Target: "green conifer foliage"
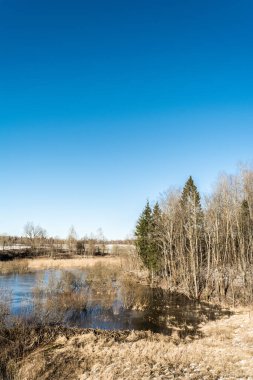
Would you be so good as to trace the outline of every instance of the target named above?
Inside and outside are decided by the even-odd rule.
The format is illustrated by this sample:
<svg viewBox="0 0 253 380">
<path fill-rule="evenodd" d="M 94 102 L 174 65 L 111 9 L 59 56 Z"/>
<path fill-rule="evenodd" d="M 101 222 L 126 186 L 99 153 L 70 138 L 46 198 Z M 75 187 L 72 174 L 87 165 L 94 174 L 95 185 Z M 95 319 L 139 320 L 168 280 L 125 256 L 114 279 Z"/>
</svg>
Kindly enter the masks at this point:
<svg viewBox="0 0 253 380">
<path fill-rule="evenodd" d="M 253 234 L 253 221 L 251 220 L 250 213 L 249 205 L 247 200 L 243 200 L 241 205 L 240 220 L 241 231 L 243 239 L 247 242 L 251 240 L 250 238 Z"/>
<path fill-rule="evenodd" d="M 201 202 L 199 193 L 195 184 L 192 178 L 192 176 L 190 176 L 185 185 L 182 192 L 181 203 L 183 207 L 188 207 L 186 206 L 190 203 L 189 202 L 200 209 L 201 211 Z"/>
<path fill-rule="evenodd" d="M 196 186 L 191 176 L 190 176 L 185 185 L 182 192 L 181 198 L 182 218 L 185 242 L 184 243 L 185 249 L 184 247 L 185 260 L 188 272 L 189 286 L 190 288 L 194 288 L 195 296 L 197 299 L 201 291 L 204 287 L 203 275 L 203 271 L 202 271 L 205 259 L 205 252 L 203 244 L 203 234 L 204 230 L 203 221 L 203 215 L 200 196 Z"/>
<path fill-rule="evenodd" d="M 191 226 L 198 230 L 199 234 L 203 232 L 203 214 L 201 204 L 201 199 L 197 187 L 194 182 L 191 176 L 190 176 L 185 185 L 182 192 L 181 199 L 181 205 L 184 216 L 185 227 L 189 228 Z"/>
<path fill-rule="evenodd" d="M 162 263 L 162 253 L 160 243 L 160 234 L 162 226 L 162 212 L 158 203 L 157 201 L 153 208 L 152 217 L 152 227 L 151 231 L 152 243 L 152 251 L 151 262 L 152 270 L 157 274 L 161 271 Z"/>
<path fill-rule="evenodd" d="M 248 222 L 250 221 L 250 214 L 249 205 L 247 200 L 243 200 L 241 206 L 241 217 L 243 221 Z"/>
<path fill-rule="evenodd" d="M 152 211 L 148 201 L 147 201 L 146 205 L 137 222 L 135 233 L 136 239 L 136 245 L 137 251 L 144 265 L 149 268 L 149 259 L 151 252 L 151 246 L 152 240 L 151 240 L 152 218 Z"/>
<path fill-rule="evenodd" d="M 161 219 L 161 211 L 158 202 L 155 206 L 153 210 L 151 208 L 148 201 L 137 222 L 135 233 L 136 239 L 136 245 L 137 251 L 145 267 L 153 274 L 158 273 L 160 267 L 161 257 L 158 241 L 159 224 Z"/>
</svg>

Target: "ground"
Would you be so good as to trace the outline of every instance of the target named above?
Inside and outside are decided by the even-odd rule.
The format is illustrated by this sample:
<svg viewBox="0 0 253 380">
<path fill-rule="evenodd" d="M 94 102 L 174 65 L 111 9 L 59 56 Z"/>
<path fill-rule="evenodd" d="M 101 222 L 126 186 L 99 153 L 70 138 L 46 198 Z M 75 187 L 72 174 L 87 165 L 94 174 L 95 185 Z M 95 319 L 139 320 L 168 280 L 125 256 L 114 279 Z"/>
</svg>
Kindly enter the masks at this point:
<svg viewBox="0 0 253 380">
<path fill-rule="evenodd" d="M 239 310 L 234 315 L 214 322 L 208 322 L 201 327 L 198 337 L 188 338 L 183 341 L 179 339 L 176 331 L 169 337 L 148 332 L 115 332 L 90 330 L 78 331 L 72 336 L 62 332 L 50 343 L 43 343 L 18 363 L 19 369 L 16 379 L 29 380 L 67 380 L 139 380 L 192 379 L 205 380 L 218 379 L 222 380 L 243 379 L 248 380 L 253 379 L 253 313 L 245 310 Z"/>
</svg>

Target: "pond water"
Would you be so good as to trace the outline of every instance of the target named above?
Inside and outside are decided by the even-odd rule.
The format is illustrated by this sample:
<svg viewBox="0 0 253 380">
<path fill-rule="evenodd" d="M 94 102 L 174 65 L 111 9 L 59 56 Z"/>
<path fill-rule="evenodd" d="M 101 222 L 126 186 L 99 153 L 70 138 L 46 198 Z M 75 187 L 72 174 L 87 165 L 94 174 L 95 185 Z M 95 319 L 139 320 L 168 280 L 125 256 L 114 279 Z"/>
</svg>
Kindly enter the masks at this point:
<svg viewBox="0 0 253 380">
<path fill-rule="evenodd" d="M 35 318 L 39 321 L 51 324 L 59 324 L 72 327 L 129 330 L 148 330 L 165 334 L 170 334 L 173 328 L 177 328 L 180 336 L 196 332 L 200 323 L 208 319 L 212 320 L 224 313 L 221 309 L 202 303 L 195 302 L 181 295 L 170 293 L 161 289 L 153 288 L 136 283 L 132 280 L 123 278 L 112 272 L 103 271 L 100 267 L 100 270 L 95 272 L 91 270 L 43 270 L 30 273 L 0 275 L 0 292 L 9 306 L 9 311 L 12 316 L 21 316 L 27 318 Z"/>
</svg>

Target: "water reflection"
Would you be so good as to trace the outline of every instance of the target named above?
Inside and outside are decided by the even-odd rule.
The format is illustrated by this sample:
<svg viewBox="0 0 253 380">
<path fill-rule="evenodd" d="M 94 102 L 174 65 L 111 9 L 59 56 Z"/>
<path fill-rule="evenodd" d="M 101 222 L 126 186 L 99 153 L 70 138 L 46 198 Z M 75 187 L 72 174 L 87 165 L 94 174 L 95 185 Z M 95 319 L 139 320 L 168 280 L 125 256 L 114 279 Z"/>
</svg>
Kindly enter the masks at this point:
<svg viewBox="0 0 253 380">
<path fill-rule="evenodd" d="M 21 315 L 26 318 L 35 319 L 38 323 L 57 324 L 73 327 L 109 329 L 116 329 L 123 330 L 127 329 L 146 330 L 168 334 L 170 334 L 175 327 L 180 335 L 193 334 L 197 331 L 200 323 L 208 319 L 214 319 L 225 313 L 220 308 L 192 301 L 181 295 L 169 293 L 161 289 L 156 289 L 134 283 L 131 278 L 127 278 L 112 268 L 106 268 L 100 267 L 83 270 L 47 270 L 31 273 L 7 275 L 0 275 L 0 288 L 8 289 L 12 295 L 10 303 L 10 313 L 17 316 Z"/>
</svg>

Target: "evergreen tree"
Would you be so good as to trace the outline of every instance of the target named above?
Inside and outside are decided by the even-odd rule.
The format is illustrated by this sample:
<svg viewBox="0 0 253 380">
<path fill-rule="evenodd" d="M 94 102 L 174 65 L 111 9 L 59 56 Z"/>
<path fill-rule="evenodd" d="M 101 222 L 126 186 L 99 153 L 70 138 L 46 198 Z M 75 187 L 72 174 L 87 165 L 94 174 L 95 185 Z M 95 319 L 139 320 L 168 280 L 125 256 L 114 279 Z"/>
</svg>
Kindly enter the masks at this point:
<svg viewBox="0 0 253 380">
<path fill-rule="evenodd" d="M 181 199 L 181 205 L 183 213 L 184 224 L 188 227 L 193 226 L 199 231 L 197 232 L 203 234 L 203 214 L 201 204 L 201 199 L 197 187 L 194 182 L 191 176 L 190 176 L 185 185 L 182 192 Z"/>
<path fill-rule="evenodd" d="M 248 224 L 250 221 L 250 212 L 249 205 L 247 200 L 243 200 L 241 206 L 241 219 L 244 223 Z"/>
<path fill-rule="evenodd" d="M 204 229 L 203 212 L 202 212 L 200 196 L 196 186 L 191 176 L 190 176 L 183 189 L 181 197 L 182 219 L 184 235 L 185 262 L 188 268 L 189 288 L 194 288 L 195 297 L 198 298 L 205 285 L 203 278 L 203 269 L 206 258 L 203 241 L 204 239 Z"/>
<path fill-rule="evenodd" d="M 195 184 L 192 178 L 192 176 L 190 176 L 185 185 L 183 189 L 181 199 L 181 203 L 182 207 L 186 207 L 190 204 L 189 203 L 193 205 L 199 209 L 200 211 L 201 209 L 201 202 L 199 193 Z"/>
<path fill-rule="evenodd" d="M 162 223 L 162 212 L 158 203 L 157 201 L 153 208 L 152 217 L 152 232 L 151 230 L 152 238 L 152 268 L 157 274 L 161 271 L 162 265 L 162 251 L 159 238 L 161 233 Z"/>
<path fill-rule="evenodd" d="M 245 242 L 249 242 L 253 234 L 253 221 L 251 220 L 250 213 L 249 205 L 247 200 L 243 200 L 241 205 L 240 220 L 240 226 L 242 235 Z"/>
<path fill-rule="evenodd" d="M 161 219 L 162 212 L 161 210 L 158 202 L 156 202 L 155 206 L 154 204 L 153 213 L 153 218 L 156 223 L 159 223 Z"/>
<path fill-rule="evenodd" d="M 159 229 L 159 225 L 161 218 L 161 211 L 158 202 L 154 207 L 153 212 L 148 201 L 137 222 L 135 233 L 136 239 L 136 245 L 137 251 L 143 263 L 148 270 L 153 274 L 158 273 L 160 265 L 161 259 L 160 251 L 159 246 L 157 242 L 157 238 Z"/>
<path fill-rule="evenodd" d="M 151 252 L 151 243 L 150 245 L 151 240 L 152 218 L 152 211 L 148 201 L 147 201 L 146 205 L 137 222 L 135 233 L 136 239 L 136 245 L 137 251 L 144 265 L 149 268 L 149 259 Z"/>
</svg>

